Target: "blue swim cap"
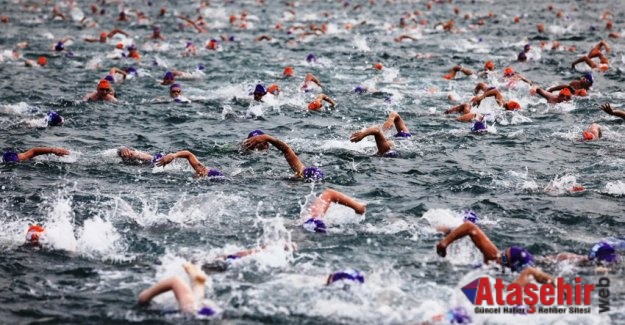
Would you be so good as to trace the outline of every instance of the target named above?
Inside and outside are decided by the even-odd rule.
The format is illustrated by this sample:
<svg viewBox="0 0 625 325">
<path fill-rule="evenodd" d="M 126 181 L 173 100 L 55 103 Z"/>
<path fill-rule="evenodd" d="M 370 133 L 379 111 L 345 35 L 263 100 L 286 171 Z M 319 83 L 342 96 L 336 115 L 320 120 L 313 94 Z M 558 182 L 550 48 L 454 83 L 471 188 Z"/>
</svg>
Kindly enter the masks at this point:
<svg viewBox="0 0 625 325">
<path fill-rule="evenodd" d="M 128 51 L 136 51 L 137 49 L 135 45 L 133 44 L 132 44 L 127 47 Z"/>
<path fill-rule="evenodd" d="M 152 165 L 155 165 L 157 161 L 161 159 L 164 156 L 162 152 L 157 152 L 159 153 L 155 153 L 152 157 L 151 162 Z"/>
<path fill-rule="evenodd" d="M 585 72 L 582 77 L 588 81 L 589 81 L 591 85 L 594 83 L 594 78 L 592 73 L 590 72 Z"/>
<path fill-rule="evenodd" d="M 358 94 L 362 94 L 367 93 L 367 88 L 359 85 L 360 86 L 357 86 L 354 90 L 354 92 Z"/>
<path fill-rule="evenodd" d="M 112 75 L 108 75 L 103 78 L 104 79 L 110 82 L 114 83 L 115 81 L 114 77 Z"/>
<path fill-rule="evenodd" d="M 474 211 L 470 210 L 465 210 L 462 212 L 463 216 L 463 221 L 468 221 L 475 224 L 479 221 L 480 218 L 479 217 Z"/>
<path fill-rule="evenodd" d="M 223 177 L 224 175 L 223 173 L 216 169 L 210 169 L 208 173 L 207 172 L 207 177 Z"/>
<path fill-rule="evenodd" d="M 258 135 L 262 135 L 265 134 L 262 130 L 258 129 L 256 130 L 255 130 L 249 133 L 247 138 L 250 138 Z"/>
<path fill-rule="evenodd" d="M 472 320 L 470 316 L 466 310 L 462 307 L 455 307 L 457 308 L 450 309 L 447 314 L 447 320 L 452 324 L 468 324 L 472 323 Z"/>
<path fill-rule="evenodd" d="M 518 61 L 522 62 L 527 61 L 527 57 L 524 51 L 521 51 L 518 56 Z"/>
<path fill-rule="evenodd" d="M 317 59 L 315 55 L 311 53 L 312 54 L 308 54 L 307 58 L 306 56 L 306 61 L 309 62 L 316 62 Z"/>
<path fill-rule="evenodd" d="M 59 126 L 63 124 L 64 120 L 58 113 L 53 111 L 49 111 L 47 114 L 46 119 L 48 126 Z"/>
<path fill-rule="evenodd" d="M 346 269 L 348 270 L 339 271 L 331 274 L 328 278 L 327 284 L 331 284 L 340 281 L 352 281 L 356 282 L 363 283 L 365 282 L 364 275 L 362 275 L 359 271 L 351 269 Z"/>
<path fill-rule="evenodd" d="M 524 49 L 525 52 L 529 51 L 531 49 L 531 45 L 528 43 L 529 44 L 525 44 L 523 49 Z"/>
<path fill-rule="evenodd" d="M 324 178 L 324 174 L 322 170 L 318 168 L 314 167 L 308 167 L 304 169 L 303 174 L 304 179 L 311 181 L 321 180 Z"/>
<path fill-rule="evenodd" d="M 175 83 L 170 86 L 170 91 L 174 89 L 178 89 L 182 90 L 181 85 L 177 83 Z"/>
<path fill-rule="evenodd" d="M 603 242 L 596 243 L 592 248 L 587 258 L 591 261 L 595 261 L 599 263 L 613 263 L 617 262 L 618 257 L 617 256 L 614 246 L 608 243 L 601 241 Z"/>
<path fill-rule="evenodd" d="M 137 74 L 137 69 L 133 67 L 129 67 L 127 68 L 126 69 L 126 73 L 133 74 Z"/>
<path fill-rule="evenodd" d="M 55 51 L 63 51 L 64 49 L 64 43 L 61 41 L 59 41 L 55 46 Z"/>
<path fill-rule="evenodd" d="M 397 151 L 393 150 L 390 150 L 388 151 L 382 155 L 382 157 L 391 158 L 397 158 L 399 157 L 399 153 Z"/>
<path fill-rule="evenodd" d="M 526 249 L 522 247 L 515 246 L 511 246 L 509 249 L 510 260 L 508 262 L 510 268 L 514 271 L 520 271 L 529 266 L 533 266 L 533 255 Z M 504 262 L 504 256 L 507 262 L 507 257 L 505 257 L 505 250 L 502 254 L 502 262 Z"/>
<path fill-rule="evenodd" d="M 154 26 L 153 29 L 154 32 L 160 32 L 161 30 L 162 29 L 158 26 Z"/>
<path fill-rule="evenodd" d="M 392 96 L 387 96 L 386 98 L 385 96 L 384 102 L 387 103 L 391 103 L 392 101 Z"/>
<path fill-rule="evenodd" d="M 200 64 L 197 65 L 197 69 L 200 70 L 205 70 L 205 66 L 204 65 L 200 63 Z"/>
<path fill-rule="evenodd" d="M 188 48 L 193 45 L 193 42 L 189 41 L 187 41 L 185 47 L 186 48 Z"/>
<path fill-rule="evenodd" d="M 399 131 L 397 134 L 396 133 L 394 137 L 399 138 L 407 138 L 411 137 L 411 133 L 409 132 L 408 132 L 401 130 L 403 131 Z"/>
<path fill-rule="evenodd" d="M 253 93 L 253 94 L 266 95 L 267 93 L 267 92 L 264 86 L 260 84 L 257 84 Z"/>
<path fill-rule="evenodd" d="M 172 72 L 168 71 L 167 71 L 164 76 L 163 79 L 166 80 L 171 80 L 175 79 L 175 75 Z"/>
<path fill-rule="evenodd" d="M 241 257 L 237 255 L 227 255 L 226 259 L 229 260 L 233 260 L 240 259 Z"/>
<path fill-rule="evenodd" d="M 228 37 L 228 41 L 235 41 L 235 39 L 234 35 L 231 35 Z"/>
<path fill-rule="evenodd" d="M 475 121 L 471 129 L 471 132 L 474 133 L 478 134 L 480 133 L 484 133 L 488 131 L 487 127 L 484 122 L 480 121 Z"/>
<path fill-rule="evenodd" d="M 310 218 L 301 226 L 306 230 L 310 232 L 323 233 L 327 233 L 325 224 L 322 220 L 314 218 Z"/>
<path fill-rule="evenodd" d="M 216 313 L 212 308 L 205 306 L 198 311 L 198 315 L 203 316 L 212 316 L 216 314 Z"/>
<path fill-rule="evenodd" d="M 8 150 L 3 153 L 2 160 L 3 163 L 16 163 L 20 162 L 20 160 L 17 152 L 16 152 L 12 150 Z"/>
</svg>

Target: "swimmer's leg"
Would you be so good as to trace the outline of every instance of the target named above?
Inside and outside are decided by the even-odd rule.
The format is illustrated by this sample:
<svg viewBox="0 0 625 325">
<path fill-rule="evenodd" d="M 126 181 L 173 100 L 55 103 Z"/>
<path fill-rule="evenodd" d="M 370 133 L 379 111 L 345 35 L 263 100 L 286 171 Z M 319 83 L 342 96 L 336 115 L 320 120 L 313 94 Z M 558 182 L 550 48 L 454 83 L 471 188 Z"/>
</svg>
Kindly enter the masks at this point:
<svg viewBox="0 0 625 325">
<path fill-rule="evenodd" d="M 181 311 L 186 313 L 195 314 L 195 301 L 193 292 L 187 283 L 177 276 L 175 276 L 161 281 L 149 288 L 141 292 L 138 298 L 138 305 L 147 305 L 155 297 L 167 291 L 173 291 Z"/>
<path fill-rule="evenodd" d="M 392 125 L 394 125 L 398 133 L 399 132 L 403 131 L 409 133 L 409 131 L 400 115 L 396 112 L 392 111 L 389 115 L 388 119 L 387 120 L 383 125 L 383 129 L 386 130 L 390 129 Z"/>
</svg>

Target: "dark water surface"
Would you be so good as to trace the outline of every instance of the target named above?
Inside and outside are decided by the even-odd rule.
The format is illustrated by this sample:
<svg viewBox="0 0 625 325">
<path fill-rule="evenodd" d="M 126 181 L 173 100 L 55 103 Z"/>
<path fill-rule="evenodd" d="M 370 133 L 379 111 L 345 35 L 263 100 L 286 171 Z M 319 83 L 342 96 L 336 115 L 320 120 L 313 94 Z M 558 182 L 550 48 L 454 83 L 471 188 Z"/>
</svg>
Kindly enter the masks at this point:
<svg viewBox="0 0 625 325">
<path fill-rule="evenodd" d="M 604 74 L 596 73 L 590 96 L 555 106 L 530 96 L 526 85 L 503 90 L 504 97 L 517 99 L 523 108 L 519 113 L 500 112 L 489 99 L 479 109 L 497 116 L 493 135 L 471 136 L 469 126 L 441 113 L 454 104 L 446 98 L 450 91 L 467 101 L 478 79 L 459 76 L 454 82 L 441 78 L 455 63 L 478 70 L 488 58 L 495 62 L 498 77 L 508 65 L 543 87 L 574 80 L 583 72 L 570 69 L 570 63 L 607 35 L 600 15 L 607 9 L 614 14 L 616 31 L 622 29 L 625 7 L 621 1 L 563 1 L 551 13 L 543 1 L 522 1 L 436 4 L 428 12 L 424 2 L 363 4 L 360 8 L 338 2 L 299 1 L 293 18 L 282 1 L 259 7 L 255 1 L 216 2 L 202 12 L 209 23 L 208 34 L 197 34 L 190 27 L 181 31 L 176 14 L 196 15 L 197 3 L 167 1 L 168 15 L 157 19 L 158 6 L 134 0 L 124 7 L 139 9 L 151 16 L 153 21 L 143 24 L 114 21 L 121 7 L 108 3 L 105 16 L 96 17 L 99 28 L 84 28 L 76 21 L 51 20 L 51 6 L 29 11 L 16 1 L 0 1 L 11 22 L 0 26 L 0 50 L 9 51 L 19 42 L 28 41 L 29 47 L 20 51 L 24 58 L 48 57 L 48 68 L 29 68 L 5 56 L 0 64 L 0 145 L 24 150 L 36 146 L 61 146 L 73 151 L 68 157 L 39 157 L 27 163 L 0 166 L 1 323 L 163 323 L 202 322 L 160 312 L 177 308 L 173 298 L 164 296 L 146 310 L 135 306 L 137 294 L 164 276 L 183 275 L 182 261 L 210 261 L 217 256 L 268 243 L 273 249 L 236 262 L 227 272 L 213 275 L 208 297 L 223 310 L 220 321 L 227 323 L 317 323 L 416 324 L 457 305 L 472 307 L 458 289 L 481 275 L 502 276 L 497 271 L 472 267 L 482 258 L 467 239 L 452 246 L 446 259 L 436 257 L 434 222 L 449 222 L 463 209 L 473 209 L 482 217 L 484 230 L 499 248 L 522 244 L 537 256 L 567 251 L 583 254 L 601 238 L 623 235 L 625 220 L 625 124 L 597 109 L 604 101 L 620 106 L 625 97 L 623 41 L 610 39 L 612 68 Z M 625 298 L 621 265 L 610 272 L 611 312 L 599 315 L 595 302 L 590 315 L 473 315 L 475 323 L 547 323 L 596 324 L 624 322 Z M 149 152 L 191 149 L 204 164 L 224 171 L 226 181 L 197 180 L 184 160 L 163 168 L 122 164 L 115 151 L 122 145 Z M 254 129 L 261 129 L 289 143 L 307 166 L 316 165 L 326 171 L 326 181 L 312 185 L 294 179 L 282 155 L 273 148 L 267 153 L 245 153 L 238 144 Z M 334 188 L 368 204 L 364 218 L 343 207 L 331 207 L 326 219 L 331 231 L 327 237 L 302 232 L 302 206 L 326 188 Z M 376 147 L 372 138 L 353 145 L 348 135 L 366 126 L 382 123 L 391 109 L 400 112 L 414 136 L 395 143 L 402 156 L 397 159 L 372 157 Z M 87 103 L 80 101 L 114 65 L 123 69 L 131 65 L 140 68 L 139 76 L 116 86 L 119 104 Z M 205 74 L 194 80 L 179 80 L 193 104 L 159 103 L 152 99 L 169 94 L 159 81 L 167 70 L 193 71 L 199 63 L 206 66 Z M 129 31 L 142 56 L 141 61 L 107 59 L 118 39 L 105 44 L 80 41 L 116 27 Z M 323 91 L 339 103 L 336 109 L 308 113 L 306 105 L 314 95 L 298 91 L 306 72 L 313 72 L 324 85 Z M 326 274 L 344 268 L 362 269 L 368 282 L 348 289 L 323 287 Z M 40 250 L 21 247 L 28 223 L 43 223 L 49 233 L 50 249 Z M 273 29 L 278 21 L 284 26 L 329 23 L 327 35 L 302 37 Z M 546 265 L 545 270 L 570 280 L 580 274 L 585 282 L 596 283 L 599 277 L 593 270 L 563 265 Z M 278 83 L 283 93 L 260 105 L 247 94 L 257 82 Z M 401 30 L 396 26 L 402 13 L 419 9 L 428 21 L 427 26 Z M 453 6 L 474 15 L 470 20 L 455 17 L 460 34 L 433 29 L 434 23 L 454 17 Z M 580 134 L 592 121 L 603 125 L 603 140 L 588 143 L 577 142 Z M 67 119 L 64 127 L 38 128 L 47 110 L 56 110 Z M 51 51 L 52 44 L 67 35 L 75 36 L 71 57 Z M 235 35 L 235 42 L 222 42 L 222 51 L 207 51 L 201 45 L 220 35 Z M 249 29 L 230 27 L 227 17 L 248 10 Z M 559 40 L 565 48 L 575 45 L 578 51 L 540 49 L 539 41 Z M 530 63 L 514 63 L 516 56 L 526 42 L 533 45 Z M 160 42 L 160 51 L 148 37 L 154 24 L 160 26 L 167 40 Z M 198 44 L 198 56 L 183 58 L 179 55 L 188 39 Z M 287 64 L 295 67 L 295 79 L 278 79 Z M 358 96 L 352 91 L 359 84 L 379 91 Z M 297 243 L 299 250 L 291 255 L 280 248 L 286 242 Z M 392 39 L 404 33 L 419 41 L 397 43 Z M 491 11 L 497 15 L 477 27 L 477 18 Z M 273 42 L 254 42 L 261 33 L 275 37 Z M 367 69 L 377 61 L 386 65 L 383 72 Z M 568 189 L 579 183 L 587 190 L 574 194 Z M 538 34 L 534 25 L 545 22 L 547 33 Z M 505 85 L 493 75 L 487 82 L 501 87 Z M 79 9 L 89 14 L 89 2 L 80 2 Z M 317 63 L 306 63 L 308 53 L 317 55 Z M 511 23 L 514 16 L 524 14 L 519 24 Z M 555 18 L 557 9 L 564 10 L 564 19 Z M 432 55 L 427 59 L 416 58 L 417 53 Z M 503 276 L 508 283 L 515 277 L 508 273 Z M 346 22 L 357 27 L 346 31 Z"/>
</svg>

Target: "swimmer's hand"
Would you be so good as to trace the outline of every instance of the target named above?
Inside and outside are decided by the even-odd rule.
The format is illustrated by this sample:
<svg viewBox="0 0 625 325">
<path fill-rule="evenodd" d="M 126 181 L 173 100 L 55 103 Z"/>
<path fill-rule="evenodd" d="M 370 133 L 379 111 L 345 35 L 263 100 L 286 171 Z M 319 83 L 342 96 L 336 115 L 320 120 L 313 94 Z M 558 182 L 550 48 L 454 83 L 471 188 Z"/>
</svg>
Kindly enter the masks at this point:
<svg viewBox="0 0 625 325">
<path fill-rule="evenodd" d="M 437 253 L 439 256 L 444 257 L 446 256 L 446 245 L 443 245 L 440 241 L 437 245 L 436 250 L 437 248 Z"/>
<path fill-rule="evenodd" d="M 613 115 L 613 110 L 610 104 L 608 103 L 606 103 L 601 106 L 600 105 L 600 110 L 601 109 L 608 114 Z"/>
<path fill-rule="evenodd" d="M 366 135 L 365 132 L 364 132 L 361 131 L 353 133 L 350 137 L 350 141 L 353 142 L 358 142 L 362 140 Z"/>
<path fill-rule="evenodd" d="M 66 149 L 62 148 L 53 148 L 50 152 L 58 156 L 64 156 L 70 154 L 70 151 Z"/>
<path fill-rule="evenodd" d="M 483 99 L 483 97 L 481 96 L 477 96 L 473 97 L 471 101 L 472 101 L 472 106 L 479 106 L 481 102 Z"/>
<path fill-rule="evenodd" d="M 261 145 L 265 144 L 268 140 L 269 135 L 264 134 L 260 135 L 254 136 L 246 140 L 242 143 L 242 146 L 246 149 L 251 150 L 260 145 Z"/>
<path fill-rule="evenodd" d="M 134 157 L 131 150 L 128 148 L 124 148 L 126 147 L 122 148 L 118 151 L 118 155 L 122 158 L 125 159 L 129 159 L 134 158 Z"/>
<path fill-rule="evenodd" d="M 156 162 L 156 166 L 161 167 L 162 167 L 172 162 L 175 158 L 174 154 L 168 154 L 164 156 Z"/>
</svg>

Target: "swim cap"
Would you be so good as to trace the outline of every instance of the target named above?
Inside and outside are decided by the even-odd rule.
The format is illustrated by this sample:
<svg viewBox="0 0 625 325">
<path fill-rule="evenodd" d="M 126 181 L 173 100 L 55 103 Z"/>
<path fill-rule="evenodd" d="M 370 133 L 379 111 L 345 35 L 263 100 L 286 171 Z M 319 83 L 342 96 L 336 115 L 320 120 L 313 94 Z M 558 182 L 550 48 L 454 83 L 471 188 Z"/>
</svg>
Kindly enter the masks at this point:
<svg viewBox="0 0 625 325">
<path fill-rule="evenodd" d="M 157 33 L 161 31 L 161 28 L 158 26 L 154 26 L 153 28 L 153 32 Z"/>
<path fill-rule="evenodd" d="M 617 262 L 618 257 L 615 250 L 614 246 L 608 243 L 601 241 L 603 242 L 596 243 L 592 248 L 587 258 L 591 261 L 595 261 L 601 263 L 613 263 Z"/>
<path fill-rule="evenodd" d="M 46 118 L 48 126 L 59 126 L 63 124 L 64 120 L 58 113 L 53 111 L 49 111 L 47 114 Z"/>
<path fill-rule="evenodd" d="M 517 110 L 521 109 L 521 107 L 519 103 L 513 100 L 509 100 L 507 104 L 507 108 L 505 109 L 512 110 Z"/>
<path fill-rule="evenodd" d="M 74 52 L 73 52 L 70 50 L 69 49 L 66 53 L 66 56 L 69 57 L 74 57 Z"/>
<path fill-rule="evenodd" d="M 173 80 L 175 79 L 175 75 L 172 72 L 168 71 L 164 74 L 163 80 Z"/>
<path fill-rule="evenodd" d="M 589 141 L 594 139 L 595 137 L 593 133 L 586 131 L 582 133 L 581 141 Z"/>
<path fill-rule="evenodd" d="M 205 70 L 205 66 L 204 65 L 200 63 L 200 64 L 197 65 L 197 69 L 201 71 L 204 70 Z"/>
<path fill-rule="evenodd" d="M 526 249 L 522 247 L 515 246 L 511 246 L 509 249 L 510 260 L 508 262 L 508 266 L 514 271 L 520 271 L 526 267 L 533 266 L 533 257 L 531 253 Z M 505 251 L 502 255 L 505 256 Z"/>
<path fill-rule="evenodd" d="M 575 91 L 575 95 L 577 96 L 584 97 L 588 95 L 587 91 L 584 89 L 578 89 Z"/>
<path fill-rule="evenodd" d="M 233 35 L 231 35 L 228 37 L 228 41 L 235 41 L 235 36 Z"/>
<path fill-rule="evenodd" d="M 463 221 L 468 221 L 475 224 L 479 221 L 480 218 L 479 217 L 474 211 L 470 210 L 465 210 L 462 212 L 463 216 Z"/>
<path fill-rule="evenodd" d="M 108 80 L 103 79 L 103 80 L 100 81 L 97 87 L 97 89 L 111 89 L 111 86 Z"/>
<path fill-rule="evenodd" d="M 16 163 L 20 162 L 20 160 L 17 152 L 10 150 L 8 150 L 4 152 L 2 158 L 3 163 Z"/>
<path fill-rule="evenodd" d="M 481 121 L 475 121 L 471 129 L 471 132 L 474 133 L 484 133 L 488 131 L 487 126 Z"/>
<path fill-rule="evenodd" d="M 177 83 L 175 83 L 170 86 L 170 91 L 176 89 L 182 90 L 181 87 L 181 85 Z"/>
<path fill-rule="evenodd" d="M 129 67 L 127 68 L 126 69 L 126 73 L 133 74 L 137 74 L 137 69 L 133 67 Z"/>
<path fill-rule="evenodd" d="M 128 51 L 137 51 L 137 49 L 135 45 L 133 44 L 132 44 L 127 47 Z"/>
<path fill-rule="evenodd" d="M 594 83 L 594 79 L 592 73 L 590 72 L 585 72 L 582 77 L 588 81 L 591 85 Z"/>
<path fill-rule="evenodd" d="M 397 151 L 393 150 L 390 150 L 388 151 L 382 155 L 383 157 L 390 158 L 397 158 L 399 157 L 399 153 Z"/>
<path fill-rule="evenodd" d="M 117 43 L 116 46 L 117 49 L 122 49 L 124 48 L 124 44 L 120 42 L 121 43 Z"/>
<path fill-rule="evenodd" d="M 450 324 L 468 324 L 472 323 L 472 320 L 470 316 L 466 310 L 462 307 L 457 307 L 449 310 L 447 314 L 447 319 Z"/>
<path fill-rule="evenodd" d="M 507 76 L 508 77 L 513 75 L 514 74 L 514 70 L 510 67 L 506 67 L 508 68 L 505 68 L 504 72 L 504 76 Z"/>
<path fill-rule="evenodd" d="M 258 135 L 262 135 L 265 134 L 262 130 L 256 129 L 258 130 L 255 130 L 249 133 L 247 138 L 250 138 Z"/>
<path fill-rule="evenodd" d="M 278 95 L 280 93 L 280 89 L 279 88 L 276 84 L 272 84 L 267 88 L 267 92 L 268 92 L 274 95 Z"/>
<path fill-rule="evenodd" d="M 26 241 L 30 242 L 31 243 L 38 243 L 38 241 L 40 237 L 45 230 L 44 228 L 40 226 L 35 224 L 36 225 L 31 225 L 28 229 L 26 235 Z"/>
<path fill-rule="evenodd" d="M 485 69 L 488 70 L 493 70 L 495 67 L 494 62 L 489 60 L 485 62 Z"/>
<path fill-rule="evenodd" d="M 259 84 L 257 84 L 253 93 L 255 95 L 266 95 L 267 91 L 263 85 Z"/>
<path fill-rule="evenodd" d="M 223 177 L 224 175 L 223 173 L 216 169 L 209 169 L 208 174 L 207 172 L 207 177 Z"/>
<path fill-rule="evenodd" d="M 387 103 L 392 103 L 392 96 L 387 96 L 386 98 L 385 96 L 384 102 Z"/>
<path fill-rule="evenodd" d="M 358 94 L 362 94 L 367 93 L 367 88 L 359 85 L 360 86 L 357 86 L 354 90 L 354 92 Z"/>
<path fill-rule="evenodd" d="M 187 41 L 185 47 L 186 48 L 188 48 L 192 46 L 193 44 L 193 42 L 189 41 Z"/>
<path fill-rule="evenodd" d="M 47 61 L 46 57 L 40 56 L 37 61 L 37 63 L 41 66 L 43 66 L 47 64 Z"/>
<path fill-rule="evenodd" d="M 314 181 L 318 180 L 322 180 L 324 178 L 324 174 L 322 170 L 318 168 L 314 167 L 308 167 L 304 169 L 303 174 L 304 179 Z"/>
<path fill-rule="evenodd" d="M 214 39 L 211 39 L 208 44 L 207 47 L 209 49 L 214 50 L 216 49 L 218 45 L 218 41 Z"/>
<path fill-rule="evenodd" d="M 162 152 L 157 152 L 152 156 L 151 163 L 153 165 L 155 165 L 158 160 L 162 159 L 163 155 L 164 156 Z"/>
<path fill-rule="evenodd" d="M 411 137 L 411 133 L 410 132 L 402 131 L 404 130 L 400 131 L 397 134 L 396 133 L 394 137 L 401 138 L 407 138 Z"/>
<path fill-rule="evenodd" d="M 107 33 L 105 32 L 101 32 L 100 34 L 100 38 L 106 38 L 107 37 Z"/>
<path fill-rule="evenodd" d="M 320 100 L 316 100 L 311 102 L 308 104 L 308 109 L 311 110 L 319 110 L 322 106 L 321 102 Z"/>
<path fill-rule="evenodd" d="M 311 53 L 312 54 L 308 54 L 307 58 L 306 56 L 306 61 L 310 63 L 311 62 L 316 62 L 317 59 L 315 55 Z"/>
<path fill-rule="evenodd" d="M 110 82 L 114 83 L 115 81 L 114 77 L 112 75 L 108 75 L 104 77 L 104 80 L 106 80 Z"/>
<path fill-rule="evenodd" d="M 377 70 L 381 70 L 383 69 L 383 65 L 380 63 L 375 63 L 373 66 L 373 68 Z"/>
<path fill-rule="evenodd" d="M 527 61 L 527 57 L 524 51 L 521 51 L 518 56 L 517 60 L 521 62 L 523 62 Z"/>
<path fill-rule="evenodd" d="M 314 218 L 310 218 L 301 226 L 306 230 L 310 232 L 322 233 L 326 233 L 326 226 L 324 222 L 322 220 Z"/>
<path fill-rule="evenodd" d="M 64 43 L 61 41 L 59 41 L 55 46 L 55 51 L 63 51 L 64 49 Z"/>
<path fill-rule="evenodd" d="M 293 77 L 295 75 L 293 67 L 289 66 L 288 66 L 284 68 L 283 73 L 283 77 Z"/>
<path fill-rule="evenodd" d="M 226 258 L 226 260 L 233 260 L 240 259 L 241 257 L 237 255 L 227 255 Z"/>
<path fill-rule="evenodd" d="M 327 282 L 328 285 L 339 281 L 352 281 L 362 283 L 365 281 L 364 277 L 359 271 L 351 269 L 335 272 L 329 275 Z"/>
<path fill-rule="evenodd" d="M 199 310 L 197 314 L 201 316 L 212 316 L 216 314 L 216 313 L 212 308 L 205 306 Z"/>
<path fill-rule="evenodd" d="M 525 52 L 526 52 L 530 51 L 531 47 L 531 45 L 529 44 L 524 45 L 524 48 L 523 48 Z"/>
<path fill-rule="evenodd" d="M 571 92 L 569 88 L 563 88 L 559 93 L 559 95 L 570 97 L 572 96 Z"/>
</svg>

